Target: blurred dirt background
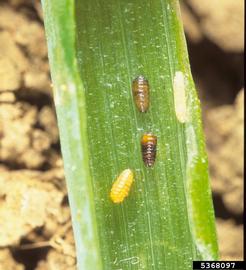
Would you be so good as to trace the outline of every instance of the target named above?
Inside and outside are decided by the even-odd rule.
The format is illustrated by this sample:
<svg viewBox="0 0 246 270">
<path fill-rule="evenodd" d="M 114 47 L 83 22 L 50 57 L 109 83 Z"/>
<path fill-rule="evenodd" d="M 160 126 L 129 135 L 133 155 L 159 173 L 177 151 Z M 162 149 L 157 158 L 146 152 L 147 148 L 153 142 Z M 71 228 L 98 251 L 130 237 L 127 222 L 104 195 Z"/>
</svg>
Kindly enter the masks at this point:
<svg viewBox="0 0 246 270">
<path fill-rule="evenodd" d="M 33 0 L 0 0 L 0 270 L 75 270 L 75 257 L 69 210 L 55 113 L 53 104 L 49 69 L 40 2 Z M 186 0 L 181 5 L 192 69 L 203 107 L 203 113 L 210 167 L 221 259 L 226 260 L 241 260 L 243 251 L 243 180 L 243 45 L 243 4 L 244 0 Z"/>
</svg>

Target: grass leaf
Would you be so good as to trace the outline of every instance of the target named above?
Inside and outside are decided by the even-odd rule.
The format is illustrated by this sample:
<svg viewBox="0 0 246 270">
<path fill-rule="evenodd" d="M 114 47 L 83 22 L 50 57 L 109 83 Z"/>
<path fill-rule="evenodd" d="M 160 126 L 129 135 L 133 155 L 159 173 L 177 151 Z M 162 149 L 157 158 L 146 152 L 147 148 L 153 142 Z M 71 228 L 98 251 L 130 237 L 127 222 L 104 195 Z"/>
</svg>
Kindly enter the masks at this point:
<svg viewBox="0 0 246 270">
<path fill-rule="evenodd" d="M 179 7 L 177 0 L 107 0 L 74 1 L 70 0 L 43 0 L 44 15 L 55 100 L 61 139 L 61 143 L 77 250 L 78 269 L 113 269 L 117 270 L 140 269 L 184 270 L 192 269 L 192 260 L 217 260 L 217 246 L 205 148 L 201 122 L 200 107 L 190 70 Z M 129 195 L 122 204 L 113 204 L 108 197 L 113 182 L 120 173 L 127 168 L 132 169 L 136 177 Z M 148 79 L 150 86 L 150 106 L 147 113 L 140 113 L 135 106 L 131 89 L 132 80 L 141 73 Z M 146 132 L 152 132 L 158 137 L 157 158 L 153 168 L 146 168 L 142 160 L 140 143 L 141 137 Z"/>
</svg>

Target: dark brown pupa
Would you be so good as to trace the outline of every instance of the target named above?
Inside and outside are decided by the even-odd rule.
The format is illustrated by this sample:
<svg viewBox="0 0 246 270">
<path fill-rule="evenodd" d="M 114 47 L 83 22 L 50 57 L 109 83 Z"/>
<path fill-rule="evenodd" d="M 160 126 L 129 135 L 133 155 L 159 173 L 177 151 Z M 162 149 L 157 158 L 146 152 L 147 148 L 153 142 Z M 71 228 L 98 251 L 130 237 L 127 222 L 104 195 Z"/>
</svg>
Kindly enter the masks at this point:
<svg viewBox="0 0 246 270">
<path fill-rule="evenodd" d="M 133 80 L 132 87 L 133 94 L 135 103 L 137 107 L 140 112 L 145 112 L 148 110 L 149 106 L 149 85 L 148 80 L 143 77 L 145 76 L 140 75 Z"/>
<path fill-rule="evenodd" d="M 151 133 L 147 133 L 143 135 L 141 141 L 142 157 L 144 162 L 147 167 L 151 167 L 154 165 L 156 157 L 157 138 L 156 136 Z"/>
</svg>

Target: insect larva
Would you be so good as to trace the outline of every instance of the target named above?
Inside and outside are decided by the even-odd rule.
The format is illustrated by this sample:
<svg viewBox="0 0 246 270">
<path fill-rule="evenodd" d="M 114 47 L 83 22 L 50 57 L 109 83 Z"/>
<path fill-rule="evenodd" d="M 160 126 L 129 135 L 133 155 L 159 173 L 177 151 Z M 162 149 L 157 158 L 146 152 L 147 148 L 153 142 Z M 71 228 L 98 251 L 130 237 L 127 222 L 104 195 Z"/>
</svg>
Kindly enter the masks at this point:
<svg viewBox="0 0 246 270">
<path fill-rule="evenodd" d="M 149 85 L 148 80 L 144 78 L 145 77 L 141 75 L 139 76 L 133 80 L 132 87 L 133 94 L 136 106 L 140 112 L 145 112 L 148 110 L 149 104 Z"/>
<path fill-rule="evenodd" d="M 154 164 L 156 158 L 156 154 L 157 138 L 156 136 L 150 133 L 147 133 L 143 135 L 141 140 L 142 156 L 144 162 L 147 167 L 152 167 Z"/>
<path fill-rule="evenodd" d="M 134 175 L 131 169 L 125 169 L 125 170 L 121 172 L 121 173 L 115 181 L 111 189 L 110 196 L 111 200 L 115 203 L 120 203 L 128 196 L 130 189 L 131 186 L 133 182 Z"/>
</svg>

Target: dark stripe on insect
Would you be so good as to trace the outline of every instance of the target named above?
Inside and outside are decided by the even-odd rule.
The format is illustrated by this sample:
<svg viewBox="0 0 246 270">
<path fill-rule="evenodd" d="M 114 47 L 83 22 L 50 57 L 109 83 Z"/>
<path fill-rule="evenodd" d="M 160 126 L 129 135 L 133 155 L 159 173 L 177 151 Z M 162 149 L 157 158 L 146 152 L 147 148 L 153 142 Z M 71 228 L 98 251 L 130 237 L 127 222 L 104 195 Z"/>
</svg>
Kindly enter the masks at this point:
<svg viewBox="0 0 246 270">
<path fill-rule="evenodd" d="M 156 157 L 157 141 L 157 137 L 154 135 L 150 133 L 147 133 L 143 135 L 141 140 L 142 158 L 144 162 L 147 167 L 151 167 L 154 165 Z"/>
<path fill-rule="evenodd" d="M 148 110 L 149 106 L 149 85 L 148 80 L 143 77 L 145 76 L 140 75 L 133 80 L 132 87 L 133 94 L 135 103 L 137 107 L 140 112 L 145 112 Z"/>
</svg>

